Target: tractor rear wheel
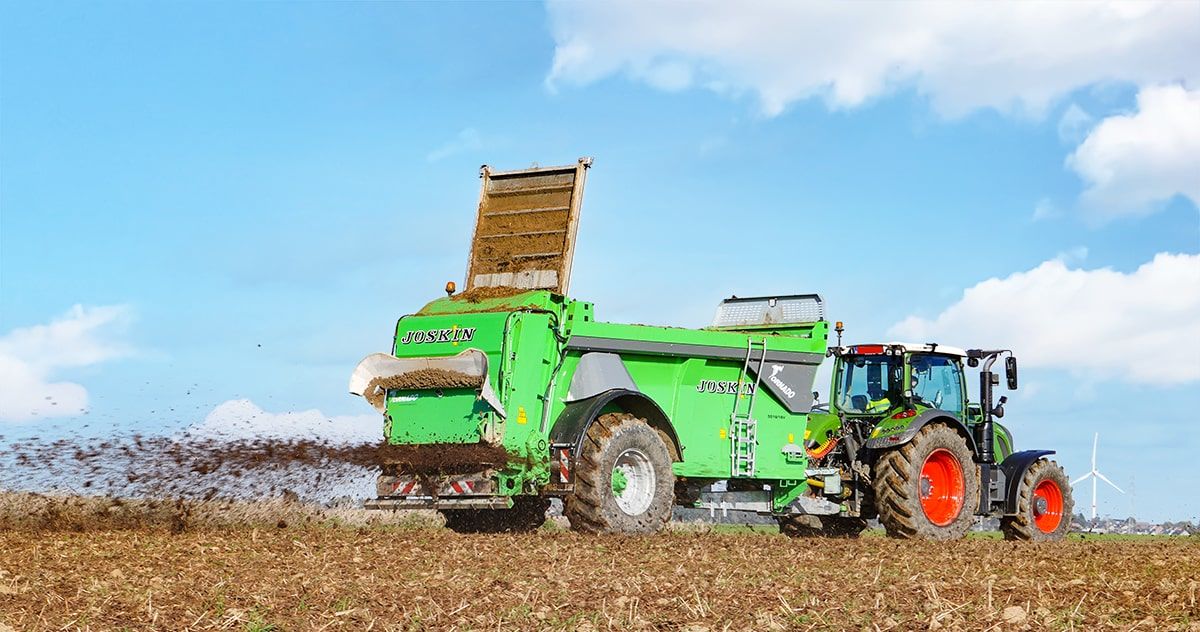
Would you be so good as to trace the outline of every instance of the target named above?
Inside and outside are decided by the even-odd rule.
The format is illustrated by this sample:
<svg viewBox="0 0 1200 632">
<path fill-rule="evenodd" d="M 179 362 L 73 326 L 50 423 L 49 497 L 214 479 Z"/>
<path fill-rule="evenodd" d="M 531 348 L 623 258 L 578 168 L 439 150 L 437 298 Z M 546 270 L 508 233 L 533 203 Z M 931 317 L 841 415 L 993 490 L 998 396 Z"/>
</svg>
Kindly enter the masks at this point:
<svg viewBox="0 0 1200 632">
<path fill-rule="evenodd" d="M 643 420 L 624 413 L 605 414 L 595 420 L 584 437 L 580 457 L 576 465 L 574 491 L 565 499 L 564 512 L 574 530 L 594 533 L 652 533 L 661 530 L 670 519 L 674 503 L 674 478 L 671 455 L 659 434 Z"/>
<path fill-rule="evenodd" d="M 1069 479 L 1062 468 L 1054 461 L 1040 458 L 1028 468 L 1020 483 L 1016 515 L 1001 517 L 1001 529 L 1006 540 L 1045 541 L 1061 541 L 1070 530 L 1074 506 Z"/>
<path fill-rule="evenodd" d="M 923 426 L 908 443 L 881 453 L 875 464 L 873 485 L 879 517 L 889 536 L 908 539 L 950 540 L 963 537 L 971 525 L 975 508 L 979 504 L 980 485 L 972 454 L 964 438 L 949 426 L 937 424 Z"/>
<path fill-rule="evenodd" d="M 540 527 L 545 521 L 546 512 L 549 507 L 549 500 L 536 497 L 523 496 L 514 498 L 511 509 L 462 509 L 442 511 L 447 529 L 460 533 L 476 533 L 531 532 Z"/>
</svg>

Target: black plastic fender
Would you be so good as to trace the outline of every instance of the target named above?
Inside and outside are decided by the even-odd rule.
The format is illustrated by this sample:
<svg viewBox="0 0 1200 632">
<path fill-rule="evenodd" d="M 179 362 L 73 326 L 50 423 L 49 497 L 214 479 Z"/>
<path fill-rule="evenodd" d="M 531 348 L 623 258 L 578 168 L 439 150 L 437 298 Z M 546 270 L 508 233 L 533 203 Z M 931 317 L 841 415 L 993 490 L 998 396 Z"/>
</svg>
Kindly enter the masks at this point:
<svg viewBox="0 0 1200 632">
<path fill-rule="evenodd" d="M 972 454 L 977 454 L 976 445 L 973 435 L 959 419 L 944 411 L 933 409 L 923 412 L 913 417 L 902 432 L 885 436 L 867 439 L 864 447 L 874 449 L 886 449 L 900 446 L 908 443 L 922 427 L 933 422 L 942 423 L 955 429 L 963 435 Z"/>
<path fill-rule="evenodd" d="M 1026 472 L 1033 463 L 1045 456 L 1056 453 L 1052 450 L 1029 450 L 1013 453 L 999 465 L 1005 476 L 1006 483 L 1005 506 L 1005 514 L 1015 514 L 1017 510 L 1018 497 L 1020 492 L 1020 485 Z"/>
<path fill-rule="evenodd" d="M 557 445 L 572 445 L 572 459 L 579 458 L 582 448 L 582 439 L 603 409 L 612 404 L 631 414 L 646 420 L 648 424 L 662 435 L 674 460 L 681 461 L 683 450 L 674 427 L 661 407 L 644 393 L 626 389 L 612 389 L 589 398 L 568 403 L 556 420 L 550 434 L 551 443 Z"/>
</svg>

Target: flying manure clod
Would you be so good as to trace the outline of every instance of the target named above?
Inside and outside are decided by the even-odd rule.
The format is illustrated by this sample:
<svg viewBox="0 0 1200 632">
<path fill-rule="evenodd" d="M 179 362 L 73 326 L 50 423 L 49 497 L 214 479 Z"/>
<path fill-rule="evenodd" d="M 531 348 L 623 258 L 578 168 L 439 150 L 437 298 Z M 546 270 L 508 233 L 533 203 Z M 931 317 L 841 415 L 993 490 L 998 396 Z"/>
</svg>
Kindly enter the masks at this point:
<svg viewBox="0 0 1200 632">
<path fill-rule="evenodd" d="M 383 414 L 386 441 L 403 449 L 404 458 L 383 464 L 372 509 L 439 509 L 450 528 L 464 532 L 529 531 L 541 525 L 550 498 L 561 498 L 573 529 L 589 532 L 647 533 L 663 529 L 677 504 L 722 513 L 743 511 L 775 516 L 787 535 L 857 536 L 876 515 L 894 537 L 944 539 L 961 537 L 977 515 L 999 516 L 1009 539 L 1059 539 L 1069 530 L 1072 505 L 1068 480 L 1046 451 L 1014 452 L 1011 434 L 993 419 L 1002 416 L 1005 397 L 993 404 L 994 362 L 1005 356 L 1009 388 L 1016 388 L 1016 360 L 1005 350 L 961 350 L 933 344 L 841 345 L 841 323 L 831 349 L 824 301 L 816 293 L 722 300 L 711 327 L 692 329 L 611 323 L 596 320 L 593 304 L 567 296 L 585 177 L 591 161 L 585 158 L 573 165 L 502 172 L 483 167 L 480 200 L 463 293 L 449 282 L 445 295 L 397 322 L 391 353 L 371 354 L 354 370 L 349 387 Z M 833 399 L 819 407 L 812 389 L 818 365 L 829 355 L 834 359 Z M 981 402 L 968 402 L 963 362 L 980 370 Z"/>
</svg>

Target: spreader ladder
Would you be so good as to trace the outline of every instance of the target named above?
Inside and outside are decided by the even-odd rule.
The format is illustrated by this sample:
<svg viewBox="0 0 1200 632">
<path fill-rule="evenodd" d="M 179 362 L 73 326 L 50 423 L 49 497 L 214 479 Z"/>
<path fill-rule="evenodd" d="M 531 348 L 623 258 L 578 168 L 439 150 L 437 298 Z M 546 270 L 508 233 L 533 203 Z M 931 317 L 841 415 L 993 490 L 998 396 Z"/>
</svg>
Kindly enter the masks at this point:
<svg viewBox="0 0 1200 632">
<path fill-rule="evenodd" d="M 759 389 L 761 377 L 767 351 L 767 343 L 765 337 L 756 342 L 752 337 L 748 337 L 746 354 L 742 371 L 739 376 L 730 422 L 729 432 L 731 443 L 731 475 L 735 478 L 754 477 L 757 440 L 757 423 L 753 416 L 754 406 Z M 747 394 L 742 390 L 751 384 L 749 374 L 753 353 L 757 347 L 760 352 L 752 386 Z M 740 405 L 743 400 L 747 400 L 745 406 Z"/>
</svg>

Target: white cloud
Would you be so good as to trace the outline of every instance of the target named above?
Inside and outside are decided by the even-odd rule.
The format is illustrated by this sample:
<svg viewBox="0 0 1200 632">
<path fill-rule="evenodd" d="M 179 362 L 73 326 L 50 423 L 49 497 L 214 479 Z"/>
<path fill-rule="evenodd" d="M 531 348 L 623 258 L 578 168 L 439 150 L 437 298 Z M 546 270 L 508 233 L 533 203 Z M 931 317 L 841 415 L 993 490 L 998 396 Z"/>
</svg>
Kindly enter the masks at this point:
<svg viewBox="0 0 1200 632">
<path fill-rule="evenodd" d="M 960 300 L 932 319 L 911 316 L 888 331 L 900 339 L 937 340 L 964 346 L 1011 348 L 1026 366 L 1065 369 L 1079 374 L 1166 386 L 1200 381 L 1200 254 L 1159 254 L 1130 274 L 1104 268 L 1091 270 L 1073 269 L 1057 259 L 1002 279 L 991 278 L 966 290 Z"/>
<path fill-rule="evenodd" d="M 473 128 L 464 128 L 451 140 L 425 155 L 428 162 L 436 162 L 455 155 L 463 153 L 477 151 L 483 148 L 483 140 L 479 133 Z"/>
<path fill-rule="evenodd" d="M 585 3 L 557 0 L 547 5 L 557 48 L 547 84 L 586 84 L 619 72 L 667 91 L 697 86 L 730 95 L 754 94 L 766 115 L 777 115 L 790 103 L 818 95 L 834 107 L 853 107 L 902 87 L 913 87 L 930 97 L 937 110 L 954 117 L 984 106 L 1040 114 L 1055 99 L 1081 86 L 1118 80 L 1139 85 L 1200 79 L 1200 4 L 1192 2 L 1052 2 L 1024 3 L 864 2 L 804 2 L 778 1 L 742 3 L 708 0 L 690 3 L 633 1 Z"/>
<path fill-rule="evenodd" d="M 328 416 L 315 409 L 305 411 L 274 413 L 265 411 L 249 399 L 228 400 L 219 405 L 201 422 L 188 428 L 188 434 L 228 439 L 270 438 L 274 439 L 310 438 L 340 443 L 376 442 L 382 440 L 383 418 L 377 414 Z"/>
<path fill-rule="evenodd" d="M 130 318 L 130 310 L 124 306 L 86 307 L 77 304 L 65 314 L 47 324 L 15 329 L 0 338 L 0 421 L 26 421 L 36 418 L 75 416 L 87 410 L 88 394 L 84 386 L 71 382 L 53 380 L 60 370 L 90 366 L 129 355 L 133 350 L 116 339 Z"/>
<path fill-rule="evenodd" d="M 1098 124 L 1065 162 L 1089 184 L 1082 198 L 1084 208 L 1094 217 L 1101 221 L 1124 215 L 1141 215 L 1151 212 L 1175 195 L 1183 195 L 1200 205 L 1200 90 L 1188 90 L 1181 85 L 1146 87 L 1137 96 L 1138 112 L 1130 114 L 1108 117 Z"/>
<path fill-rule="evenodd" d="M 1038 221 L 1060 217 L 1061 211 L 1048 199 L 1044 198 L 1039 200 L 1035 206 L 1032 218 L 1034 221 Z"/>
</svg>

